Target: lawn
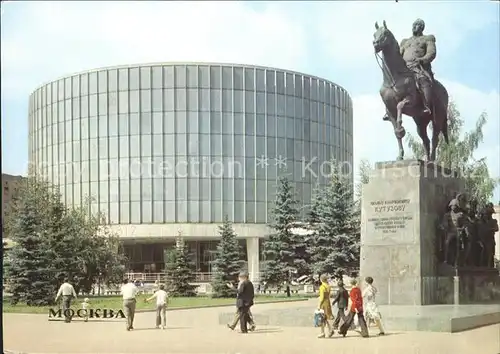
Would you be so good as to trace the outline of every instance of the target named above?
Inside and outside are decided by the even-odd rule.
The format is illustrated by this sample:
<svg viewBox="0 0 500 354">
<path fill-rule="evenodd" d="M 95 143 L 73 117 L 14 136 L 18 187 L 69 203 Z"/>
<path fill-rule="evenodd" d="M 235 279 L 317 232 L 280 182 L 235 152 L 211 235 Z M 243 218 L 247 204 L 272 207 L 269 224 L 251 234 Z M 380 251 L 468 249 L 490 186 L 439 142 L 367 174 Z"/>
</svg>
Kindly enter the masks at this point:
<svg viewBox="0 0 500 354">
<path fill-rule="evenodd" d="M 235 298 L 213 298 L 206 296 L 198 296 L 190 298 L 169 298 L 169 309 L 180 308 L 188 308 L 206 306 L 212 306 L 235 305 Z M 3 304 L 3 313 L 36 313 L 47 314 L 50 307 L 46 306 L 28 306 L 24 304 L 11 305 L 8 298 L 4 297 Z M 91 308 L 110 309 L 122 309 L 122 298 L 119 296 L 103 296 L 101 297 L 90 297 Z M 303 299 L 308 298 L 300 295 L 293 295 L 289 297 L 277 295 L 258 295 L 255 299 L 255 303 L 277 302 L 283 302 Z M 151 295 L 138 295 L 137 300 L 136 310 L 150 310 L 154 309 L 154 300 L 148 303 L 144 300 Z M 73 308 L 78 307 L 83 298 L 82 296 L 72 303 Z M 56 309 L 57 305 L 52 307 Z"/>
</svg>

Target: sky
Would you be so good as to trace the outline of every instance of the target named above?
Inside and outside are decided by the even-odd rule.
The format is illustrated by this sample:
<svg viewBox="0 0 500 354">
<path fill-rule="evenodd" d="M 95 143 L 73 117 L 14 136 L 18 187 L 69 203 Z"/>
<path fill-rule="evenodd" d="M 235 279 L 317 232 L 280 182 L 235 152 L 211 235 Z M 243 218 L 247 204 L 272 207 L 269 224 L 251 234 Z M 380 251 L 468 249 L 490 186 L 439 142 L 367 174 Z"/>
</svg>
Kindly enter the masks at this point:
<svg viewBox="0 0 500 354">
<path fill-rule="evenodd" d="M 206 61 L 269 66 L 298 71 L 328 79 L 346 88 L 353 99 L 354 113 L 354 160 L 367 159 L 372 162 L 393 160 L 397 155 L 397 145 L 390 123 L 382 121 L 384 107 L 378 93 L 383 78 L 374 57 L 372 44 L 375 21 L 385 21 L 398 40 L 411 36 L 411 26 L 416 17 L 426 21 L 426 33 L 436 35 L 438 56 L 432 65 L 435 75 L 446 87 L 465 120 L 465 130 L 471 130 L 482 111 L 488 114 L 484 140 L 476 154 L 477 158 L 486 157 L 491 176 L 500 176 L 500 46 L 499 3 L 485 0 L 448 2 L 413 2 L 401 0 L 397 3 L 392 1 L 306 2 L 39 2 L 1 2 L 1 101 L 2 173 L 25 174 L 27 167 L 27 110 L 29 94 L 42 84 L 72 73 L 99 67 L 126 64 L 175 61 Z M 415 126 L 410 117 L 404 117 L 405 128 L 415 135 Z M 500 202 L 500 192 L 498 188 L 493 199 Z"/>
</svg>

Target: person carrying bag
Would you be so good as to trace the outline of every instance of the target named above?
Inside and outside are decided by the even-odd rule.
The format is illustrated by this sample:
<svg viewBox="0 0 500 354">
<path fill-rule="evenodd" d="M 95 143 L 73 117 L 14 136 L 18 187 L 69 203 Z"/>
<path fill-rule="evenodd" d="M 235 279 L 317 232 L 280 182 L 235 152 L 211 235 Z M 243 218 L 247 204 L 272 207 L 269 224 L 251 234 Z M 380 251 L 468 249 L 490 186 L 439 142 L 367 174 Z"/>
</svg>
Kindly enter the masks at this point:
<svg viewBox="0 0 500 354">
<path fill-rule="evenodd" d="M 361 291 L 357 285 L 357 281 L 352 278 L 351 283 L 352 287 L 350 293 L 350 298 L 351 304 L 349 313 L 346 317 L 344 322 L 340 327 L 339 334 L 345 337 L 353 322 L 356 315 L 358 320 L 361 331 L 360 333 L 362 337 L 369 337 L 368 329 L 364 318 L 363 311 L 363 300 Z"/>
</svg>

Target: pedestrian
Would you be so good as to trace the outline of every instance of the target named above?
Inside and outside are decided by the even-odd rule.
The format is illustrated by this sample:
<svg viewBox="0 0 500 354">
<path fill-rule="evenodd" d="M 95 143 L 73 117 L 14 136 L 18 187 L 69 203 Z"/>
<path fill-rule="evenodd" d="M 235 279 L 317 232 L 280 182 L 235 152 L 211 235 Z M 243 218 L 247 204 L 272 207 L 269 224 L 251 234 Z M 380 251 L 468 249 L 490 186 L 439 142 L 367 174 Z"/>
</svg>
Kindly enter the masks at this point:
<svg viewBox="0 0 500 354">
<path fill-rule="evenodd" d="M 126 316 L 126 330 L 129 331 L 134 329 L 133 326 L 134 319 L 136 307 L 136 298 L 138 290 L 134 283 L 129 282 L 128 279 L 124 279 L 123 284 L 121 288 L 121 295 L 122 293 L 124 311 Z"/>
<path fill-rule="evenodd" d="M 239 274 L 239 285 L 237 291 L 237 300 L 236 304 L 240 317 L 239 316 L 240 327 L 241 333 L 248 333 L 247 323 L 250 321 L 249 317 L 249 312 L 251 307 L 254 303 L 254 288 L 253 284 L 249 279 L 248 272 L 244 271 Z"/>
<path fill-rule="evenodd" d="M 352 289 L 351 287 L 350 296 L 351 304 L 349 313 L 346 317 L 344 323 L 340 327 L 339 333 L 345 337 L 354 320 L 355 316 L 357 316 L 358 321 L 361 331 L 362 337 L 369 337 L 367 326 L 364 318 L 363 311 L 363 300 L 362 296 L 361 291 L 357 285 L 357 280 L 352 278 L 351 283 Z"/>
<path fill-rule="evenodd" d="M 332 305 L 333 306 L 337 305 L 338 309 L 337 314 L 333 323 L 333 330 L 338 330 L 339 324 L 341 319 L 345 322 L 345 311 L 348 305 L 349 295 L 347 291 L 344 287 L 343 281 L 340 280 L 337 282 L 338 290 Z"/>
<path fill-rule="evenodd" d="M 90 305 L 89 298 L 85 298 L 83 302 L 81 304 L 84 315 L 84 322 L 88 322 L 89 314 L 89 309 Z"/>
<path fill-rule="evenodd" d="M 155 292 L 150 298 L 146 299 L 146 303 L 155 298 L 156 298 L 156 328 L 165 329 L 166 325 L 166 311 L 168 299 L 168 294 L 165 290 L 164 284 L 159 285 L 159 290 L 155 291 Z"/>
<path fill-rule="evenodd" d="M 233 318 L 233 321 L 230 325 L 228 322 L 227 326 L 229 329 L 234 330 L 238 324 L 240 320 L 240 313 L 238 309 L 237 310 Z M 247 317 L 248 321 L 248 325 L 250 326 L 249 330 L 253 332 L 256 328 L 256 326 L 253 319 L 253 316 L 250 309 L 249 308 Z M 237 289 L 241 286 L 241 282 L 239 282 L 238 286 L 235 288 L 234 284 L 230 283 L 226 285 L 231 289 Z"/>
<path fill-rule="evenodd" d="M 231 324 L 227 324 L 227 327 L 231 329 L 232 330 L 234 330 L 239 322 L 240 318 L 240 313 L 241 312 L 237 311 Z M 251 331 L 255 331 L 256 327 L 255 323 L 253 319 L 253 316 L 250 309 L 248 311 L 248 318 L 247 316 L 248 321 L 248 325 L 251 327 L 247 328 Z"/>
<path fill-rule="evenodd" d="M 363 292 L 363 296 L 365 307 L 365 314 L 367 322 L 373 320 L 377 326 L 379 330 L 379 335 L 384 335 L 385 333 L 381 318 L 380 312 L 376 303 L 376 295 L 378 291 L 375 286 L 373 286 L 373 277 L 365 277 L 366 286 Z"/>
<path fill-rule="evenodd" d="M 333 316 L 332 309 L 330 301 L 331 289 L 330 285 L 328 283 L 328 279 L 326 274 L 322 274 L 320 277 L 321 284 L 319 288 L 319 298 L 318 311 L 323 310 L 324 317 L 320 326 L 321 331 L 317 338 L 325 338 L 326 334 L 325 333 L 325 327 L 329 328 L 328 329 L 328 337 L 330 337 L 334 334 L 329 321 L 333 320 Z"/>
<path fill-rule="evenodd" d="M 60 287 L 55 298 L 56 303 L 62 295 L 62 305 L 63 313 L 65 317 L 65 323 L 71 323 L 71 317 L 69 313 L 70 308 L 72 299 L 77 299 L 77 295 L 72 284 L 69 283 L 69 280 L 66 276 L 63 283 Z"/>
</svg>

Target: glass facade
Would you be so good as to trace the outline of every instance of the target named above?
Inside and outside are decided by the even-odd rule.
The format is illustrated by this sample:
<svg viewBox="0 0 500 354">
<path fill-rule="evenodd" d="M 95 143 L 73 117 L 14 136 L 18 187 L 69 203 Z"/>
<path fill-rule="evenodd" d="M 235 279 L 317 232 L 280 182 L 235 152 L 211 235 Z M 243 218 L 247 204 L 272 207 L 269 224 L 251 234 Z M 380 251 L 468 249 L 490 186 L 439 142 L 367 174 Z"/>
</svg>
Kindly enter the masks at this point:
<svg viewBox="0 0 500 354">
<path fill-rule="evenodd" d="M 128 262 L 127 267 L 127 272 L 136 273 L 154 273 L 163 272 L 165 268 L 165 251 L 174 249 L 175 245 L 175 241 L 170 242 L 154 243 L 140 243 L 124 244 L 124 251 L 127 257 Z M 197 273 L 213 273 L 212 265 L 217 247 L 219 241 L 214 240 L 210 241 L 185 241 L 188 248 Z M 247 262 L 247 252 L 245 240 L 239 240 L 242 253 L 241 261 Z"/>
<path fill-rule="evenodd" d="M 267 223 L 274 199 L 277 178 L 286 173 L 296 185 L 298 199 L 305 205 L 310 204 L 312 191 L 317 183 L 326 183 L 330 158 L 353 164 L 353 138 L 352 101 L 346 91 L 329 81 L 297 73 L 267 68 L 218 64 L 160 64 L 134 67 L 117 67 L 88 72 L 64 78 L 41 87 L 30 96 L 29 111 L 29 161 L 50 181 L 60 186 L 63 200 L 69 205 L 78 205 L 88 196 L 92 197 L 92 208 L 108 214 L 110 223 L 121 224 L 158 223 L 221 223 L 226 213 L 234 223 Z"/>
</svg>

